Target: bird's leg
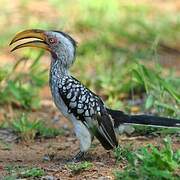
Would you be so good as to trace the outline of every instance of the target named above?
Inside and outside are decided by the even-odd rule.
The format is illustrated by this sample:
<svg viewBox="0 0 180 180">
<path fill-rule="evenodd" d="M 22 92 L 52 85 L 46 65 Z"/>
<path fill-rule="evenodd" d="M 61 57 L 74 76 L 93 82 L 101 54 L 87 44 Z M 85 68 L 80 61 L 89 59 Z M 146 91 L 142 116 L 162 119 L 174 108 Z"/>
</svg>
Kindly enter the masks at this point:
<svg viewBox="0 0 180 180">
<path fill-rule="evenodd" d="M 71 161 L 76 162 L 78 162 L 82 160 L 83 159 L 84 159 L 85 152 L 87 152 L 91 145 L 91 141 L 92 137 L 88 129 L 87 128 L 81 121 L 77 120 L 74 124 L 74 128 L 76 136 L 80 143 L 80 150 L 71 160 Z"/>
</svg>

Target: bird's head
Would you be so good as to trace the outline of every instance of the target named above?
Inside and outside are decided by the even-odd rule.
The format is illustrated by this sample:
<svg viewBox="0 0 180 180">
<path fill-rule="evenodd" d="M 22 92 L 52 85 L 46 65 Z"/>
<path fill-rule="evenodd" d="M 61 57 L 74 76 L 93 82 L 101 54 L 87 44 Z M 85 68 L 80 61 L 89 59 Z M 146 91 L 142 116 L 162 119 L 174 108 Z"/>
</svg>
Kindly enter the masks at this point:
<svg viewBox="0 0 180 180">
<path fill-rule="evenodd" d="M 23 39 L 29 39 L 36 38 L 36 40 L 32 40 L 24 43 L 22 43 L 14 47 L 11 51 L 17 50 L 17 49 L 25 47 L 34 47 L 41 48 L 45 50 L 50 52 L 52 56 L 52 60 L 54 61 L 58 61 L 63 65 L 68 68 L 70 67 L 73 62 L 75 58 L 76 48 L 76 43 L 74 39 L 72 37 L 65 33 L 60 31 L 47 31 L 36 29 L 31 29 L 29 30 L 25 30 L 17 34 L 16 35 L 12 40 L 10 44 L 10 45 L 14 43 Z"/>
</svg>

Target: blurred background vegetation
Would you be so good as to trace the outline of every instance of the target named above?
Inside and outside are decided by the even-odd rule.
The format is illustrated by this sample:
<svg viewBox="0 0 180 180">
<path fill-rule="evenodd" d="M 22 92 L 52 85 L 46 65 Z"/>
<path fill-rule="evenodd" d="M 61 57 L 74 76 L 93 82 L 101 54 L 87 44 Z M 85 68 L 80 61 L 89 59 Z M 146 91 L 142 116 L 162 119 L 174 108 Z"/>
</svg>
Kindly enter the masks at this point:
<svg viewBox="0 0 180 180">
<path fill-rule="evenodd" d="M 120 109 L 129 113 L 149 113 L 180 118 L 179 104 L 180 100 L 180 81 L 179 77 L 180 71 L 180 14 L 178 10 L 179 6 L 178 1 L 165 1 L 167 2 L 142 0 L 137 1 L 101 0 L 65 0 L 67 1 L 57 0 L 38 1 L 32 0 L 13 0 L 15 1 L 0 0 L 0 56 L 1 60 L 0 69 L 0 117 L 1 121 L 8 118 L 11 113 L 19 110 L 28 113 L 41 108 L 41 101 L 50 97 L 49 89 L 47 91 L 48 79 L 49 55 L 38 49 L 25 49 L 11 54 L 8 45 L 12 37 L 19 31 L 30 28 L 35 28 L 51 30 L 59 30 L 67 32 L 78 42 L 77 59 L 71 70 L 73 75 L 98 94 L 103 97 L 107 104 L 113 108 Z M 9 118 L 14 120 L 14 115 Z"/>
</svg>

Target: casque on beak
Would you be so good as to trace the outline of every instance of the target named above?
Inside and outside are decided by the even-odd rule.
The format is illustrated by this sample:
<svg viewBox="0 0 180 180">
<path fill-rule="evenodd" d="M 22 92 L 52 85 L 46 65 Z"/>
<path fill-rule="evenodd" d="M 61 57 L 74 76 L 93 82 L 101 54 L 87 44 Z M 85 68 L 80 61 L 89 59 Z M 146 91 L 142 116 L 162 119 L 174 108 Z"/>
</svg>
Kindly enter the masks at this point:
<svg viewBox="0 0 180 180">
<path fill-rule="evenodd" d="M 34 38 L 40 39 L 39 40 L 35 40 L 23 43 L 16 46 L 11 50 L 11 52 L 16 50 L 17 49 L 25 47 L 34 47 L 41 48 L 43 49 L 51 52 L 51 50 L 46 42 L 46 36 L 45 31 L 37 29 L 32 29 L 28 30 L 25 30 L 21 32 L 20 32 L 14 37 L 10 43 L 10 45 L 11 45 L 16 42 L 23 39 Z"/>
</svg>

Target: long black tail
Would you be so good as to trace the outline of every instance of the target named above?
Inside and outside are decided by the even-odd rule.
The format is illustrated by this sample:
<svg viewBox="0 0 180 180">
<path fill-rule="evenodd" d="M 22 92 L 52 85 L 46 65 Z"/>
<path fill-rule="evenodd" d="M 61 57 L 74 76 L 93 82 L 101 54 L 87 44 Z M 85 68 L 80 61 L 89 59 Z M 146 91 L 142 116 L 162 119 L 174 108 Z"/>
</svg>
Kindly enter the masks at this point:
<svg viewBox="0 0 180 180">
<path fill-rule="evenodd" d="M 108 113 L 111 115 L 114 120 L 114 127 L 116 128 L 120 126 L 118 125 L 125 124 L 130 124 L 145 125 L 154 126 L 171 127 L 180 127 L 180 120 L 176 119 L 168 118 L 164 117 L 160 117 L 148 115 L 128 115 L 126 114 L 121 111 L 109 109 L 107 109 Z"/>
</svg>

